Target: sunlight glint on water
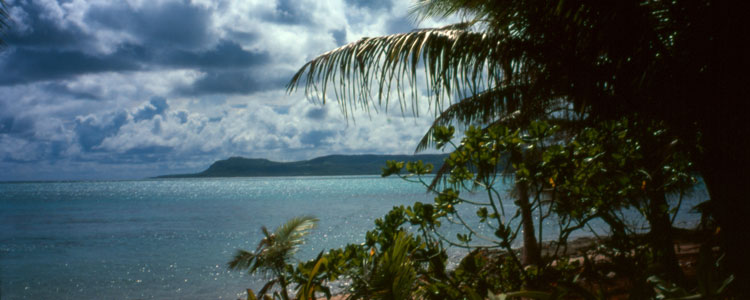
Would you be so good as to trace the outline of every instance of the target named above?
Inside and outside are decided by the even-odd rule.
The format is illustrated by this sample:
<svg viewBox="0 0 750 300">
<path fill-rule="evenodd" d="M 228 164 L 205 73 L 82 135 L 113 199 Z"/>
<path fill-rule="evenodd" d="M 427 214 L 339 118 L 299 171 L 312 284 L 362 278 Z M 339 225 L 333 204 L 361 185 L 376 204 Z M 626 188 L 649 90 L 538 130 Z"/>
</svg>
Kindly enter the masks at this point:
<svg viewBox="0 0 750 300">
<path fill-rule="evenodd" d="M 0 183 L 0 298 L 16 299 L 237 299 L 247 287 L 258 289 L 263 283 L 243 273 L 226 270 L 226 263 L 238 248 L 253 250 L 261 237 L 260 226 L 272 228 L 294 216 L 310 213 L 320 218 L 319 226 L 310 236 L 298 256 L 302 259 L 312 259 L 318 252 L 350 243 L 363 243 L 365 231 L 372 228 L 374 219 L 383 216 L 393 205 L 409 205 L 415 201 L 432 202 L 433 196 L 426 194 L 423 187 L 393 178 L 384 179 L 377 176 L 355 176 L 351 177 L 289 177 L 267 178 L 186 179 L 95 182 Z M 472 215 L 470 208 L 464 214 Z"/>
</svg>

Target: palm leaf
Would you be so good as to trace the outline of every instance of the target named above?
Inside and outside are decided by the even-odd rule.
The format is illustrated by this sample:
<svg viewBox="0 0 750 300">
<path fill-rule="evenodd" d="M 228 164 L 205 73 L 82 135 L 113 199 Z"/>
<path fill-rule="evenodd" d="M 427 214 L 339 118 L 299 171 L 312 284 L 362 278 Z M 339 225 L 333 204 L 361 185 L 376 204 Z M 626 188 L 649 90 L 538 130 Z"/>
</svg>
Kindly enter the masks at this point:
<svg viewBox="0 0 750 300">
<path fill-rule="evenodd" d="M 413 299 L 413 295 L 416 285 L 417 278 L 413 260 L 411 258 L 413 249 L 411 247 L 411 235 L 401 230 L 394 238 L 394 244 L 386 250 L 380 257 L 376 258 L 376 262 L 369 266 L 364 266 L 360 276 L 354 276 L 353 291 L 346 299 Z"/>
<path fill-rule="evenodd" d="M 277 228 L 274 233 L 275 239 L 275 246 L 279 247 L 285 250 L 285 260 L 291 257 L 298 250 L 298 246 L 304 243 L 304 238 L 316 225 L 319 220 L 317 218 L 310 216 L 301 216 L 299 217 L 295 217 L 291 219 Z"/>
<path fill-rule="evenodd" d="M 269 281 L 259 290 L 258 295 L 262 295 L 262 297 L 266 298 L 267 293 L 273 286 L 279 282 L 279 280 L 278 279 L 274 279 Z"/>
<path fill-rule="evenodd" d="M 456 122 L 460 124 L 487 124 L 512 112 L 516 112 L 514 108 L 518 106 L 519 97 L 514 96 L 518 94 L 516 86 L 507 88 L 498 88 L 487 90 L 481 93 L 463 99 L 459 102 L 453 104 L 444 110 L 436 117 L 431 126 L 418 144 L 415 152 L 421 152 L 434 144 L 433 137 L 433 133 L 436 128 L 440 126 L 446 126 Z"/>
<path fill-rule="evenodd" d="M 229 269 L 236 270 L 250 269 L 252 264 L 256 257 L 254 253 L 243 250 L 238 250 L 231 261 L 228 264 Z"/>
<path fill-rule="evenodd" d="M 303 238 L 308 234 L 310 229 L 314 228 L 318 219 L 311 216 L 294 217 L 287 222 L 277 227 L 274 233 L 270 233 L 267 228 L 262 227 L 262 231 L 265 237 L 259 243 L 255 252 L 251 252 L 244 250 L 238 250 L 232 259 L 228 264 L 229 269 L 236 270 L 247 270 L 251 274 L 260 271 L 267 274 L 272 273 L 277 277 L 284 272 L 286 266 L 303 242 Z"/>
<path fill-rule="evenodd" d="M 450 16 L 456 14 L 476 20 L 479 20 L 487 16 L 492 9 L 488 9 L 488 1 L 476 0 L 437 0 L 420 0 L 412 9 L 412 14 L 418 15 L 420 20 L 432 17 L 445 18 Z M 501 3 L 491 3 L 497 5 Z"/>
<path fill-rule="evenodd" d="M 480 92 L 488 87 L 495 86 L 501 79 L 501 72 L 496 61 L 499 56 L 499 48 L 495 37 L 467 30 L 467 25 L 458 24 L 450 27 L 417 30 L 408 33 L 396 34 L 381 37 L 365 38 L 325 53 L 308 62 L 294 75 L 287 88 L 291 93 L 304 81 L 306 95 L 314 100 L 319 100 L 326 103 L 329 87 L 333 86 L 333 92 L 340 103 L 345 116 L 356 107 L 367 109 L 372 105 L 376 104 L 388 107 L 389 100 L 393 97 L 399 100 L 403 111 L 406 107 L 405 103 L 411 102 L 414 113 L 418 114 L 416 103 L 419 97 L 418 82 L 418 73 L 424 68 L 425 82 L 436 103 L 436 107 L 445 102 L 446 97 Z"/>
</svg>

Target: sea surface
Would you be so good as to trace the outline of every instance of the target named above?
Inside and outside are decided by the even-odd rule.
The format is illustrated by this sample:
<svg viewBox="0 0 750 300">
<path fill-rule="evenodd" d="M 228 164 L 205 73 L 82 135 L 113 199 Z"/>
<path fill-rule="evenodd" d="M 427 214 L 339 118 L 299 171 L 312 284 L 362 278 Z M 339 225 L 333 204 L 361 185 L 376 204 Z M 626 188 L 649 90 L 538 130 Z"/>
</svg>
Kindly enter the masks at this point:
<svg viewBox="0 0 750 300">
<path fill-rule="evenodd" d="M 298 255 L 300 259 L 310 259 L 322 251 L 364 241 L 365 232 L 372 228 L 374 219 L 381 217 L 395 205 L 411 205 L 414 201 L 431 202 L 434 196 L 426 193 L 423 186 L 398 179 L 375 176 L 343 176 L 339 177 L 304 177 L 177 179 L 127 181 L 44 182 L 36 183 L 0 183 L 0 299 L 244 299 L 246 288 L 260 289 L 264 278 L 252 277 L 240 271 L 229 271 L 226 265 L 237 249 L 254 250 L 261 237 L 261 225 L 272 229 L 295 215 L 313 215 L 319 218 L 318 228 L 311 233 Z M 686 199 L 676 223 L 685 227 L 694 225 L 698 216 L 687 213 L 689 207 L 707 198 L 703 189 Z M 458 260 L 464 250 L 451 249 L 453 260 Z M 506 198 L 505 207 L 511 214 L 516 208 Z M 468 207 L 463 213 L 469 220 L 474 211 Z M 467 196 L 476 200 L 483 199 L 480 194 Z M 455 235 L 449 227 L 446 236 Z M 555 233 L 551 227 L 545 235 Z"/>
</svg>

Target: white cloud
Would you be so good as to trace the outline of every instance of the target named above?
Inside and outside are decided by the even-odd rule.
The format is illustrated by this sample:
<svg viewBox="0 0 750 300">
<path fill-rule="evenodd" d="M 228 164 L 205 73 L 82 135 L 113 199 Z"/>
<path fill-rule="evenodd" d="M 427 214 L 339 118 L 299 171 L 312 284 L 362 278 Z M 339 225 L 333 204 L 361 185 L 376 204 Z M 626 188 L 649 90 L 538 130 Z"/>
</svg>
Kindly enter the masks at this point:
<svg viewBox="0 0 750 300">
<path fill-rule="evenodd" d="M 411 153 L 433 118 L 422 106 L 422 117 L 402 116 L 397 106 L 392 106 L 387 114 L 356 111 L 346 120 L 334 100 L 324 107 L 308 102 L 301 91 L 288 95 L 281 84 L 309 59 L 338 46 L 342 39 L 351 42 L 365 36 L 384 35 L 404 24 L 410 4 L 400 1 L 394 3 L 298 0 L 280 1 L 167 1 L 130 0 L 121 2 L 76 0 L 68 1 L 40 0 L 33 3 L 15 0 L 10 11 L 19 24 L 10 40 L 26 38 L 30 49 L 47 51 L 51 55 L 63 50 L 34 39 L 35 19 L 49 20 L 62 32 L 81 39 L 67 44 L 65 51 L 79 52 L 103 59 L 123 59 L 132 64 L 129 69 L 83 69 L 62 77 L 43 77 L 40 81 L 0 84 L 0 167 L 12 170 L 11 174 L 0 176 L 0 180 L 44 178 L 88 178 L 93 173 L 107 174 L 118 169 L 118 178 L 150 176 L 168 173 L 201 170 L 215 160 L 234 156 L 261 157 L 284 161 L 306 159 L 328 154 L 381 153 Z M 174 29 L 147 28 L 127 22 L 140 20 L 160 24 L 155 18 L 169 16 L 169 4 L 191 13 L 194 20 L 183 20 L 186 26 L 202 26 L 198 37 L 185 36 L 165 43 L 155 40 Z M 216 84 L 235 75 L 246 76 L 261 87 L 247 92 L 225 93 L 220 92 L 190 93 L 203 79 L 212 78 Z M 216 47 L 221 41 L 230 41 L 234 51 L 249 61 L 241 66 L 190 62 Z M 180 54 L 184 61 L 165 63 L 163 58 L 174 53 Z M 156 97 L 163 97 L 167 105 L 162 107 L 151 102 Z M 38 5 L 39 16 L 32 16 L 32 5 Z M 40 171 L 44 168 L 58 169 L 59 173 Z M 2 55 L 0 64 L 10 56 Z"/>
</svg>

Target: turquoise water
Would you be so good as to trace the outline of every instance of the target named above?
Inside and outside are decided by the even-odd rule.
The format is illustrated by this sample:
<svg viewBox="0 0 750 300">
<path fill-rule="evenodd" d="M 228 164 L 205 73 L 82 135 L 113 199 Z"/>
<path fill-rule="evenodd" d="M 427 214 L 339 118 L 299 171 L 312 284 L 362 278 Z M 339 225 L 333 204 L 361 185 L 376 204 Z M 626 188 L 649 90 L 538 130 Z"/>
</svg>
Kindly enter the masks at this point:
<svg viewBox="0 0 750 300">
<path fill-rule="evenodd" d="M 258 289 L 262 284 L 261 279 L 226 269 L 226 263 L 238 248 L 253 250 L 261 237 L 260 226 L 272 228 L 294 216 L 311 213 L 321 219 L 318 226 L 298 255 L 302 259 L 312 259 L 319 251 L 364 241 L 364 233 L 372 227 L 374 219 L 383 216 L 393 205 L 409 205 L 415 201 L 431 202 L 433 196 L 426 194 L 423 187 L 394 178 L 382 178 L 375 176 L 355 176 L 351 177 L 293 177 L 259 178 L 184 179 L 129 181 L 17 183 L 0 183 L 0 299 L 235 299 L 242 297 L 246 288 Z M 513 212 L 514 208 L 510 203 L 506 210 Z"/>
</svg>

